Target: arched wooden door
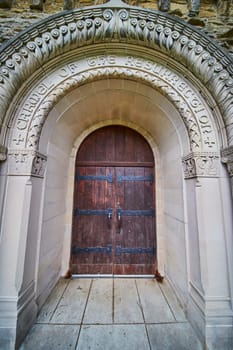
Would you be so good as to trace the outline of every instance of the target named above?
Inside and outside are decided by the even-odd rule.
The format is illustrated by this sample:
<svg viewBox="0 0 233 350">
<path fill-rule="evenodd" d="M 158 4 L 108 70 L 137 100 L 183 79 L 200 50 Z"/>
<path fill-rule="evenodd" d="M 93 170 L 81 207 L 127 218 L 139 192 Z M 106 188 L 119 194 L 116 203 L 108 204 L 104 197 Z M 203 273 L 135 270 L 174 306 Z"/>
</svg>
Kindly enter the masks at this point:
<svg viewBox="0 0 233 350">
<path fill-rule="evenodd" d="M 77 155 L 76 162 L 73 223 L 71 258 L 71 266 L 72 274 L 155 274 L 156 266 L 156 251 L 154 193 L 154 158 L 150 147 L 146 141 L 141 135 L 129 128 L 121 126 L 108 126 L 95 131 L 84 140 Z"/>
</svg>

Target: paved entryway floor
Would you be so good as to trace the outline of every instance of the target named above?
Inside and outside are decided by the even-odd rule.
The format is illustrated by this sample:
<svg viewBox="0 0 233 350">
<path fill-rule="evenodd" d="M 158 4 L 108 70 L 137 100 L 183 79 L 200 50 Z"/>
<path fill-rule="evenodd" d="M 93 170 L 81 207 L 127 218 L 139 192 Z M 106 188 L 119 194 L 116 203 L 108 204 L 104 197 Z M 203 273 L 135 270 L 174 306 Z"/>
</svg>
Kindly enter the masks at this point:
<svg viewBox="0 0 233 350">
<path fill-rule="evenodd" d="M 67 350 L 141 350 L 201 350 L 202 348 L 167 282 L 160 284 L 154 279 L 116 278 L 105 278 L 95 279 L 79 278 L 81 279 L 60 280 L 41 311 L 34 325 L 19 350 Z"/>
</svg>

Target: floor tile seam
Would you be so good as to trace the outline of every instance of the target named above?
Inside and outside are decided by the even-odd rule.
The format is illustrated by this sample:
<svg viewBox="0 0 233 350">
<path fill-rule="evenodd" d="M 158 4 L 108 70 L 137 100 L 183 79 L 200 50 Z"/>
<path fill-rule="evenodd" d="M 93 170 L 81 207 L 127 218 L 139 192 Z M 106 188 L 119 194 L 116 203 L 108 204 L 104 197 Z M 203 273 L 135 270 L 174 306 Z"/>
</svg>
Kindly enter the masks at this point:
<svg viewBox="0 0 233 350">
<path fill-rule="evenodd" d="M 62 322 L 64 323 L 53 322 L 55 323 L 51 322 L 47 323 L 38 322 L 35 324 L 40 325 L 42 325 L 51 326 L 49 325 L 54 326 L 56 325 L 61 326 L 70 326 L 68 325 L 73 326 L 79 326 L 82 324 L 80 323 L 68 323 Z"/>
<path fill-rule="evenodd" d="M 144 326 L 148 342 L 149 348 L 151 350 L 152 350 L 152 346 L 150 340 L 148 330 L 146 326 L 146 324 L 144 312 L 140 296 L 137 283 L 137 281 L 135 278 L 134 282 L 135 280 L 135 285 L 138 297 L 139 303 L 139 304 L 141 311 L 144 322 Z"/>
<path fill-rule="evenodd" d="M 89 326 L 92 325 L 110 325 L 114 326 L 114 325 L 118 326 L 119 325 L 126 325 L 130 326 L 137 325 L 143 325 L 146 323 L 142 322 L 135 322 L 131 323 L 123 322 L 116 323 L 116 322 L 114 323 L 84 323 L 81 325 L 86 325 L 84 326 L 89 325 Z"/>
<path fill-rule="evenodd" d="M 69 285 L 71 280 L 67 280 L 69 281 L 67 282 L 65 287 L 59 299 L 53 312 L 49 319 L 49 323 L 50 323 L 58 307 L 58 306 L 60 303 Z"/>
<path fill-rule="evenodd" d="M 176 322 L 172 323 L 173 322 L 157 323 L 138 323 L 134 322 L 136 323 L 109 323 L 107 324 L 103 323 L 89 324 L 89 323 L 87 324 L 83 323 L 82 326 L 109 326 L 107 325 L 112 326 L 132 326 L 137 325 L 144 326 L 151 325 L 168 324 L 177 324 Z"/>
<path fill-rule="evenodd" d="M 132 326 L 137 325 L 157 325 L 174 324 L 174 325 L 181 324 L 190 324 L 187 322 L 177 322 L 173 321 L 175 322 L 157 322 L 159 323 L 151 322 L 146 323 L 142 322 L 137 322 L 129 323 L 125 322 L 113 323 L 85 323 L 81 324 L 84 326 L 88 325 L 89 326 L 109 325 L 117 325 L 115 326 L 122 325 Z"/>
<path fill-rule="evenodd" d="M 114 325 L 115 317 L 115 282 L 113 277 L 112 279 L 112 322 Z"/>
<path fill-rule="evenodd" d="M 142 325 L 146 325 L 143 323 L 94 323 L 96 324 L 90 323 L 83 323 L 82 326 L 109 326 L 107 325 L 112 326 L 127 326 Z"/>
<path fill-rule="evenodd" d="M 78 334 L 76 342 L 75 347 L 74 349 L 76 350 L 78 346 L 78 344 L 80 337 L 82 327 L 85 314 L 86 310 L 90 295 L 93 283 L 93 279 L 91 279 L 91 282 L 89 288 L 88 294 L 86 300 L 85 306 L 83 312 L 81 321 Z"/>
<path fill-rule="evenodd" d="M 146 326 L 155 325 L 178 325 L 182 324 L 185 325 L 190 323 L 187 321 L 183 322 L 179 322 L 173 321 L 175 322 L 161 322 L 157 323 L 151 322 L 146 323 Z"/>
<path fill-rule="evenodd" d="M 133 322 L 129 323 L 123 322 L 118 322 L 110 323 L 112 322 L 104 323 L 84 323 L 86 322 L 80 323 L 44 323 L 40 322 L 36 323 L 36 325 L 55 326 L 91 326 L 110 325 L 112 326 L 117 325 L 115 326 L 122 325 L 132 326 L 135 325 L 147 325 L 145 326 L 151 325 L 155 325 L 174 324 L 189 324 L 189 322 L 187 321 L 182 321 L 178 322 L 174 321 L 175 322 L 145 322 L 147 323 L 141 322 Z"/>
<path fill-rule="evenodd" d="M 175 315 L 175 311 L 174 313 L 173 309 L 170 304 L 166 295 L 163 290 L 163 289 L 160 284 L 160 283 L 157 282 L 160 290 L 169 308 L 171 312 L 173 317 L 174 317 L 174 320 L 178 322 L 178 320 L 176 316 Z"/>
</svg>

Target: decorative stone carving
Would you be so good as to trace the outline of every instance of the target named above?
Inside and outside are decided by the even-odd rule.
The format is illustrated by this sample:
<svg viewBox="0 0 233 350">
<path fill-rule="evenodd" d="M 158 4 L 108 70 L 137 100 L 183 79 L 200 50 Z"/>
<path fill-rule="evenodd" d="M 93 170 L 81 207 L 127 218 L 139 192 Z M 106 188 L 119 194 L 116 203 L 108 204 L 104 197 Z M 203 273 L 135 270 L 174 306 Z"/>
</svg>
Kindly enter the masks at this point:
<svg viewBox="0 0 233 350">
<path fill-rule="evenodd" d="M 176 59 L 181 65 L 185 65 L 203 84 L 215 100 L 217 106 L 219 107 L 225 123 L 229 144 L 233 144 L 233 125 L 232 121 L 233 105 L 233 61 L 230 55 L 209 37 L 175 17 L 171 17 L 165 14 L 129 6 L 122 7 L 122 3 L 111 2 L 100 6 L 74 10 L 68 13 L 64 12 L 45 20 L 36 27 L 30 28 L 6 45 L 0 51 L 0 61 L 2 62 L 0 70 L 0 94 L 1 98 L 0 115 L 4 116 L 12 100 L 20 86 L 37 70 L 47 62 L 63 53 L 89 45 L 109 42 L 134 44 L 150 48 L 156 51 L 161 51 Z"/>
<path fill-rule="evenodd" d="M 41 177 L 41 179 L 44 175 L 47 158 L 46 156 L 36 151 L 20 150 L 10 150 L 8 154 L 9 160 L 9 166 L 8 171 L 9 175 L 26 175 L 30 176 Z"/>
<path fill-rule="evenodd" d="M 51 109 L 57 101 L 71 90 L 76 87 L 85 83 L 93 81 L 101 77 L 110 78 L 124 77 L 139 81 L 137 80 L 145 81 L 153 87 L 157 88 L 173 102 L 182 116 L 190 136 L 191 149 L 199 149 L 201 146 L 201 137 L 199 127 L 196 121 L 192 110 L 181 94 L 176 91 L 172 85 L 173 81 L 168 84 L 169 78 L 165 82 L 161 73 L 160 78 L 155 78 L 151 75 L 137 69 L 120 67 L 116 67 L 112 68 L 95 68 L 85 72 L 81 72 L 77 76 L 70 79 L 61 84 L 48 95 L 45 101 L 44 100 L 40 107 L 36 112 L 31 122 L 31 126 L 28 132 L 26 144 L 26 147 L 35 149 L 39 141 L 40 132 L 47 116 Z"/>
<path fill-rule="evenodd" d="M 218 153 L 213 152 L 193 152 L 188 155 L 182 158 L 182 161 L 184 169 L 184 175 L 185 179 L 197 177 L 218 177 L 219 175 L 219 157 Z"/>
<path fill-rule="evenodd" d="M 7 154 L 7 148 L 5 146 L 1 145 L 0 146 L 0 162 L 6 160 Z"/>
<path fill-rule="evenodd" d="M 226 164 L 227 166 L 228 172 L 231 178 L 232 176 L 233 178 L 233 146 L 230 147 L 225 149 L 224 148 L 221 152 L 222 162 Z"/>
<path fill-rule="evenodd" d="M 44 176 L 46 161 L 47 161 L 47 157 L 37 152 L 37 153 L 33 159 L 32 166 L 32 172 L 31 172 L 33 176 L 39 177 L 43 177 Z"/>
<path fill-rule="evenodd" d="M 229 175 L 231 179 L 231 184 L 232 198 L 233 196 L 233 146 L 228 147 L 230 148 L 226 148 L 221 151 L 222 162 L 226 164 Z"/>
<path fill-rule="evenodd" d="M 34 88 L 32 92 L 25 97 L 25 103 L 18 107 L 18 115 L 13 126 L 14 128 L 11 148 L 36 149 L 38 144 L 42 127 L 48 114 L 55 104 L 66 94 L 73 89 L 85 83 L 93 81 L 102 78 L 107 79 L 119 77 L 133 80 L 143 82 L 149 85 L 159 91 L 169 99 L 177 109 L 183 120 L 188 132 L 190 140 L 190 149 L 193 151 L 211 151 L 216 150 L 215 133 L 209 113 L 203 100 L 181 76 L 171 71 L 166 67 L 156 62 L 132 56 L 118 56 L 105 54 L 75 61 L 59 68 L 54 72 L 57 82 L 49 85 L 46 79 L 38 83 Z"/>
</svg>

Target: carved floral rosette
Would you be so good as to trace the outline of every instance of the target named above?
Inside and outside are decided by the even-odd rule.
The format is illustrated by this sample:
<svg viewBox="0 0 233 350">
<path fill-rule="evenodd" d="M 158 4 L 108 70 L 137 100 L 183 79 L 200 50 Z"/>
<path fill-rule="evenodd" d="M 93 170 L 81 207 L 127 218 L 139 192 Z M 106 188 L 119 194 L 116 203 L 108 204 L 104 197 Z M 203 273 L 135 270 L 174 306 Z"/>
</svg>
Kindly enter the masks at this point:
<svg viewBox="0 0 233 350">
<path fill-rule="evenodd" d="M 38 177 L 43 178 L 44 176 L 47 159 L 48 158 L 44 155 L 36 151 L 22 150 L 9 150 L 8 155 L 9 162 L 8 165 L 8 174 L 11 175 L 21 175 Z"/>
<path fill-rule="evenodd" d="M 219 154 L 214 152 L 193 152 L 182 158 L 182 160 L 184 171 L 184 175 L 185 179 L 193 178 L 198 177 L 218 177 L 219 175 Z"/>
</svg>

